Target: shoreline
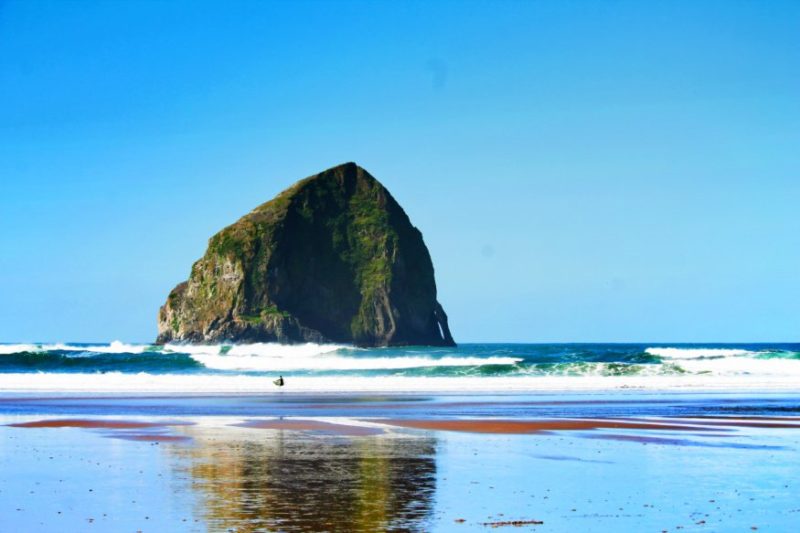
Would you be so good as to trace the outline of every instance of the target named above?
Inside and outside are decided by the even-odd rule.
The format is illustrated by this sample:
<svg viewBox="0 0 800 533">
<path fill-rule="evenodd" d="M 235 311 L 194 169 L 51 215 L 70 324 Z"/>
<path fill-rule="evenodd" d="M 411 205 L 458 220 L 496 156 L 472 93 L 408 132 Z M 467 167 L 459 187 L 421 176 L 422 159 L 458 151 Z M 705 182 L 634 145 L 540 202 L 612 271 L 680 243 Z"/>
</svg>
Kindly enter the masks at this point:
<svg viewBox="0 0 800 533">
<path fill-rule="evenodd" d="M 463 377 L 386 377 L 382 376 L 286 377 L 286 388 L 278 389 L 272 384 L 273 376 L 161 374 L 127 374 L 112 372 L 108 373 L 24 373 L 0 374 L 0 394 L 7 393 L 81 394 L 86 393 L 104 394 L 233 395 L 312 393 L 379 393 L 390 394 L 419 393 L 440 394 L 457 393 L 480 394 L 515 394 L 605 392 L 613 393 L 638 392 L 667 393 L 671 392 L 702 393 L 724 392 L 729 393 L 775 393 L 800 392 L 800 386 L 795 378 L 790 376 L 645 376 L 607 376 L 603 377 L 569 376 Z"/>
</svg>

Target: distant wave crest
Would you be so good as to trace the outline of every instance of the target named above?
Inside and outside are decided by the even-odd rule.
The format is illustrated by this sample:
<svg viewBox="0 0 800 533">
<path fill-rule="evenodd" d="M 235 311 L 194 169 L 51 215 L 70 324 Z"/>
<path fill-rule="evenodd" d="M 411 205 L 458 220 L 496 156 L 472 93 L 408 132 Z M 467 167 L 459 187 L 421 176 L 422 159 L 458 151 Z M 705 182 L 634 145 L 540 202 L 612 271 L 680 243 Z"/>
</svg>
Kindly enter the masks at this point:
<svg viewBox="0 0 800 533">
<path fill-rule="evenodd" d="M 667 359 L 682 359 L 680 360 L 715 357 L 729 357 L 757 355 L 762 352 L 757 352 L 744 349 L 712 348 L 695 348 L 657 347 L 650 347 L 645 350 L 645 353 Z"/>
<path fill-rule="evenodd" d="M 8 355 L 22 353 L 35 353 L 59 351 L 70 352 L 86 352 L 111 354 L 134 353 L 142 353 L 150 349 L 151 345 L 139 345 L 127 344 L 117 340 L 109 344 L 95 345 L 84 345 L 60 343 L 48 344 L 0 344 L 0 355 Z"/>
</svg>

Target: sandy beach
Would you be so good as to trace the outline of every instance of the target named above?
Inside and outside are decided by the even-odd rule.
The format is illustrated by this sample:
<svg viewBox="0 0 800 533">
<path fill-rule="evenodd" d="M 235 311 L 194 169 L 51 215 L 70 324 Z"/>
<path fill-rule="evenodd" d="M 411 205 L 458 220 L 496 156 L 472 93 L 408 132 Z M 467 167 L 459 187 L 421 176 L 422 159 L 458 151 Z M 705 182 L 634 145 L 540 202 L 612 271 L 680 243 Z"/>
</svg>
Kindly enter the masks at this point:
<svg viewBox="0 0 800 533">
<path fill-rule="evenodd" d="M 480 531 L 491 529 L 553 531 L 793 531 L 800 525 L 800 506 L 792 496 L 800 462 L 800 421 L 797 396 L 771 394 L 743 396 L 712 394 L 575 394 L 564 396 L 341 395 L 201 396 L 4 396 L 0 404 L 0 530 L 9 531 Z"/>
</svg>

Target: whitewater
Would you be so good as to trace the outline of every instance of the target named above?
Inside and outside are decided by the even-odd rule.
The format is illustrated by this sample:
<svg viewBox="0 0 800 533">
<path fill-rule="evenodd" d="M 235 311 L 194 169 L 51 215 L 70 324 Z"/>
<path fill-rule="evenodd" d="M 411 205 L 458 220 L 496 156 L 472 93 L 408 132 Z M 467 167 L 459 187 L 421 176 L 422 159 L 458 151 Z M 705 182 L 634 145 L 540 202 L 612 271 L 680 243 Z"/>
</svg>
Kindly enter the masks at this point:
<svg viewBox="0 0 800 533">
<path fill-rule="evenodd" d="M 282 374 L 288 383 L 285 389 L 298 392 L 478 392 L 493 393 L 547 391 L 623 390 L 627 389 L 717 391 L 750 390 L 796 390 L 800 381 L 800 344 L 683 345 L 675 344 L 464 344 L 454 348 L 409 347 L 361 348 L 336 344 L 311 344 L 285 345 L 270 343 L 231 345 L 130 344 L 117 341 L 109 343 L 34 343 L 0 344 L 0 390 L 7 392 L 190 393 L 253 393 L 278 392 L 271 381 Z"/>
</svg>

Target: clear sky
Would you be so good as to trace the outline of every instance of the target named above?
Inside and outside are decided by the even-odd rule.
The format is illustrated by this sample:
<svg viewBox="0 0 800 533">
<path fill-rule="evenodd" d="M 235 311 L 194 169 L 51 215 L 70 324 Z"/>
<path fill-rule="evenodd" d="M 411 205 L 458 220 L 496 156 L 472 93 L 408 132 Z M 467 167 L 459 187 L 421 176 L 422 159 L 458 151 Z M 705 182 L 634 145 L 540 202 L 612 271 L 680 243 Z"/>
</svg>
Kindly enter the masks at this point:
<svg viewBox="0 0 800 533">
<path fill-rule="evenodd" d="M 457 341 L 800 341 L 800 1 L 314 2 L 25 2 L 0 3 L 0 341 L 150 341 L 156 336 L 156 311 L 174 284 L 185 279 L 212 234 L 299 179 L 345 161 L 357 161 L 386 185 L 422 231 L 435 263 L 440 297 Z"/>
</svg>

